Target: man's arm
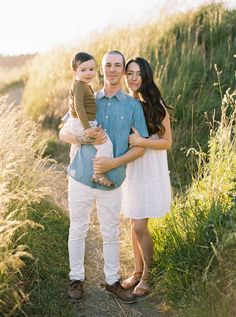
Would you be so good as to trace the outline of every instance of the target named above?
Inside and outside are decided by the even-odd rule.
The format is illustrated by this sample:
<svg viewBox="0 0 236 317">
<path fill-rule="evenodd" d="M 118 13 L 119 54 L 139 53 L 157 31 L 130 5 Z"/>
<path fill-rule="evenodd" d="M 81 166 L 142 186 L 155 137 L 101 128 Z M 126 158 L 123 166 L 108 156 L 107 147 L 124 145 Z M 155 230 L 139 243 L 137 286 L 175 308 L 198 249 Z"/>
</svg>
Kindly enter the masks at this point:
<svg viewBox="0 0 236 317">
<path fill-rule="evenodd" d="M 63 127 L 59 132 L 59 139 L 64 142 L 71 144 L 94 144 L 92 145 L 102 144 L 105 142 L 107 138 L 105 133 L 104 132 L 101 127 L 95 128 L 85 129 L 87 130 L 82 131 L 81 135 L 77 136 L 72 134 L 67 130 L 65 126 L 63 126 Z"/>
<path fill-rule="evenodd" d="M 110 170 L 126 164 L 144 155 L 145 151 L 145 149 L 141 147 L 133 147 L 126 152 L 126 153 L 119 157 L 113 158 L 108 158 L 102 157 L 94 158 L 93 162 L 94 172 L 97 173 L 105 173 Z"/>
</svg>

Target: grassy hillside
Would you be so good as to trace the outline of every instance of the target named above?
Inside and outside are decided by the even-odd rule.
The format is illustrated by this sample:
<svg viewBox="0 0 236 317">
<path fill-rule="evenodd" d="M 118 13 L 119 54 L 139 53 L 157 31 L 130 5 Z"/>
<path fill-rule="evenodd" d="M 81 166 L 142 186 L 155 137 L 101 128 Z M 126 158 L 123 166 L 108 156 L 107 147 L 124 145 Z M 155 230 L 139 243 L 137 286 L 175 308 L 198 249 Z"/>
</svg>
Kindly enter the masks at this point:
<svg viewBox="0 0 236 317">
<path fill-rule="evenodd" d="M 30 61 L 34 58 L 35 54 L 24 54 L 26 55 L 11 56 L 5 55 L 7 56 L 0 55 L 0 94 L 5 94 L 8 90 L 20 85 L 23 85 L 27 78 L 27 74 L 30 63 Z"/>
<path fill-rule="evenodd" d="M 20 67 L 24 65 L 32 59 L 36 54 L 23 54 L 21 55 L 0 55 L 0 67 L 5 67 L 9 68 Z"/>
<path fill-rule="evenodd" d="M 86 42 L 75 48 L 56 48 L 48 54 L 38 56 L 34 61 L 26 86 L 24 97 L 25 109 L 33 118 L 39 120 L 46 125 L 57 126 L 61 117 L 67 109 L 67 98 L 71 80 L 71 72 L 69 66 L 70 57 L 76 50 L 83 50 L 91 52 L 100 63 L 103 54 L 109 49 L 117 49 L 122 51 L 127 58 L 137 54 L 146 58 L 151 62 L 157 82 L 167 102 L 175 109 L 173 126 L 174 144 L 173 149 L 170 153 L 170 162 L 172 174 L 172 183 L 174 187 L 180 187 L 190 181 L 189 175 L 195 165 L 192 157 L 186 162 L 186 149 L 200 145 L 205 149 L 207 145 L 208 127 L 204 114 L 207 112 L 210 119 L 214 111 L 216 118 L 219 118 L 219 105 L 218 100 L 222 89 L 223 93 L 227 87 L 234 87 L 235 83 L 234 70 L 235 61 L 233 57 L 235 53 L 236 29 L 236 10 L 227 11 L 223 5 L 208 5 L 197 10 L 168 19 L 162 24 L 157 21 L 141 27 L 137 26 L 115 32 L 98 35 L 91 42 Z M 221 73 L 221 91 L 218 87 L 216 65 Z M 102 80 L 99 76 L 94 83 L 94 88 L 98 89 L 102 84 Z"/>
<path fill-rule="evenodd" d="M 26 111 L 44 126 L 57 127 L 60 117 L 66 112 L 68 91 L 71 81 L 69 62 L 72 53 L 78 50 L 91 51 L 99 62 L 106 49 L 120 49 L 126 56 L 141 55 L 150 60 L 158 83 L 166 100 L 175 110 L 175 120 L 173 124 L 174 146 L 169 156 L 172 183 L 174 188 L 189 185 L 184 193 L 179 191 L 173 202 L 171 212 L 164 218 L 150 222 L 154 243 L 154 260 L 152 274 L 154 303 L 160 302 L 163 309 L 170 308 L 175 310 L 175 317 L 235 317 L 236 313 L 236 185 L 235 181 L 236 163 L 236 104 L 235 75 L 236 11 L 228 11 L 221 5 L 209 5 L 191 13 L 184 14 L 169 20 L 161 25 L 157 22 L 139 28 L 127 29 L 98 36 L 92 41 L 75 48 L 58 47 L 49 53 L 35 56 L 27 81 L 24 98 Z M 46 151 L 37 124 L 31 121 L 19 107 L 9 106 L 0 99 L 0 171 L 0 316 L 74 316 L 79 313 L 68 302 L 65 295 L 68 279 L 68 257 L 66 243 L 69 225 L 67 215 L 51 202 L 50 193 L 60 202 L 61 192 L 54 187 L 63 183 L 61 177 L 45 154 L 54 155 L 57 150 L 59 154 L 66 151 L 56 145 L 55 135 Z M 98 75 L 93 88 L 98 89 L 102 83 L 102 78 Z"/>
</svg>

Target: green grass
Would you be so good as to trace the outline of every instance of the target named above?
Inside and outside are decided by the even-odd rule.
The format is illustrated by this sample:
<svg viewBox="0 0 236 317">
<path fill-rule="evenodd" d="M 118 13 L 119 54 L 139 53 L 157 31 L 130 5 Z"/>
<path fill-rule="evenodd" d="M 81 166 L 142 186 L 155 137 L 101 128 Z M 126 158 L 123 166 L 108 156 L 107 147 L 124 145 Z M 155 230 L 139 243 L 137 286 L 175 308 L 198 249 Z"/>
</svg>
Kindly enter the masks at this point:
<svg viewBox="0 0 236 317">
<path fill-rule="evenodd" d="M 28 213 L 28 218 L 44 226 L 36 230 L 30 230 L 24 238 L 24 243 L 28 246 L 29 252 L 33 255 L 33 259 L 26 259 L 26 265 L 22 273 L 22 282 L 26 291 L 29 296 L 29 301 L 24 305 L 16 316 L 30 316 L 39 317 L 43 316 L 47 317 L 56 316 L 60 317 L 63 316 L 75 316 L 74 307 L 67 299 L 68 277 L 69 268 L 68 263 L 68 253 L 67 242 L 69 223 L 67 214 L 63 211 L 44 200 L 38 204 L 32 205 Z"/>
<path fill-rule="evenodd" d="M 152 222 L 152 230 L 154 241 L 154 250 L 153 281 L 156 292 L 167 304 L 180 310 L 178 316 L 183 317 L 197 316 L 206 317 L 224 316 L 231 317 L 235 316 L 235 311 L 236 289 L 236 208 L 235 200 L 236 194 L 236 181 L 235 177 L 236 165 L 236 105 L 235 92 L 230 94 L 229 90 L 223 100 L 221 109 L 222 113 L 220 122 L 214 121 L 212 127 L 208 145 L 208 152 L 195 152 L 197 156 L 197 172 L 189 189 L 186 194 L 175 198 L 171 212 L 165 218 Z"/>
<path fill-rule="evenodd" d="M 59 133 L 54 130 L 50 129 L 51 130 L 42 129 L 41 134 L 41 139 L 39 142 L 40 145 L 44 147 L 43 157 L 48 157 L 52 159 L 56 160 L 57 163 L 63 163 L 64 165 L 68 165 L 69 163 L 69 155 L 70 145 L 60 141 L 57 134 Z"/>
<path fill-rule="evenodd" d="M 27 301 L 27 296 L 23 287 L 22 272 L 27 262 L 32 256 L 27 245 L 24 240 L 28 233 L 39 228 L 38 224 L 28 218 L 29 207 L 40 202 L 44 198 L 51 194 L 53 197 L 54 182 L 61 180 L 60 172 L 56 172 L 55 167 L 47 157 L 42 157 L 45 147 L 39 144 L 39 134 L 37 125 L 26 117 L 21 108 L 17 106 L 4 104 L 4 100 L 0 99 L 0 118 L 1 123 L 0 146 L 0 167 L 1 171 L 0 180 L 0 282 L 0 309 L 2 316 L 12 316 L 21 306 L 24 301 Z"/>
</svg>

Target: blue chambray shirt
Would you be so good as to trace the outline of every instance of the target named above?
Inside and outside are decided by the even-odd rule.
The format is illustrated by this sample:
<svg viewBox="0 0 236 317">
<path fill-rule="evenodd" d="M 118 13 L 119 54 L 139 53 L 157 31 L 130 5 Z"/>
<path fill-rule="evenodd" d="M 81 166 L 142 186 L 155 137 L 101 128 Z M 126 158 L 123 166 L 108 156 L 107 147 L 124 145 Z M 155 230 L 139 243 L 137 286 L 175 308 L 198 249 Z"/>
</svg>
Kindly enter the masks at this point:
<svg viewBox="0 0 236 317">
<path fill-rule="evenodd" d="M 139 101 L 136 100 L 124 92 L 120 90 L 116 95 L 109 98 L 105 94 L 103 89 L 96 94 L 97 116 L 96 118 L 99 126 L 100 124 L 112 141 L 113 147 L 113 153 L 114 157 L 120 156 L 127 152 L 129 147 L 128 140 L 131 131 L 131 127 L 134 126 L 139 132 L 142 137 L 148 137 L 148 133 L 143 112 L 142 106 Z M 92 145 L 82 145 L 77 152 L 73 160 L 68 168 L 69 175 L 77 181 L 92 188 L 106 190 L 110 190 L 110 188 L 93 182 L 91 180 L 93 173 L 93 163 L 92 159 L 95 157 L 96 151 L 95 147 Z M 110 180 L 114 182 L 116 188 L 121 185 L 125 178 L 126 165 L 119 166 L 121 167 L 113 169 L 106 173 Z"/>
</svg>

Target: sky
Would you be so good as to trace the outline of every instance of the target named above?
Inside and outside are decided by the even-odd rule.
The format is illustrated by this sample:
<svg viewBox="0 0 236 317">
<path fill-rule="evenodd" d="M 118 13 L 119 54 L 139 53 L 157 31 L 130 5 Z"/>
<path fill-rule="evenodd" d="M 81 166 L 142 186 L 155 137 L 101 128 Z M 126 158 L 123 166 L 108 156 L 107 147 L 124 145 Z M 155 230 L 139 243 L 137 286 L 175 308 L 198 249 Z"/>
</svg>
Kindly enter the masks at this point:
<svg viewBox="0 0 236 317">
<path fill-rule="evenodd" d="M 130 25 L 139 25 L 144 23 L 164 12 L 168 14 L 184 11 L 195 8 L 204 3 L 212 1 L 198 0 L 120 0 L 14 0 L 0 0 L 0 54 L 7 55 L 15 55 L 48 51 L 53 47 L 60 44 L 69 45 L 77 44 L 82 40 L 88 39 L 95 33 L 105 31 L 110 28 L 115 29 L 124 27 Z M 236 0 L 222 0 L 229 7 L 236 7 Z"/>
</svg>

